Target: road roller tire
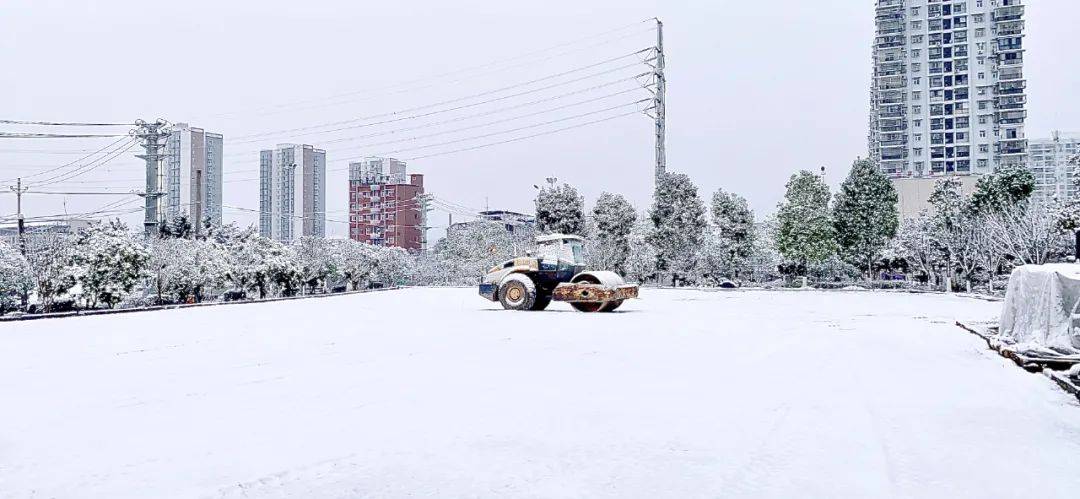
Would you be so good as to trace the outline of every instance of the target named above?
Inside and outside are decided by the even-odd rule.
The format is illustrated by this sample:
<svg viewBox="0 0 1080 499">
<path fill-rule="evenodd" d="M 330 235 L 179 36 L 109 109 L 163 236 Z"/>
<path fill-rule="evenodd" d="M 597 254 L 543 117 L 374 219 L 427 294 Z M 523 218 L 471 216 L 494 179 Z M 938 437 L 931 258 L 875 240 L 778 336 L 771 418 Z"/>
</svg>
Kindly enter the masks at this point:
<svg viewBox="0 0 1080 499">
<path fill-rule="evenodd" d="M 536 304 L 537 298 L 537 292 L 536 287 L 532 280 L 526 275 L 514 273 L 504 278 L 499 288 L 499 300 L 503 307 L 508 310 L 532 310 Z"/>
</svg>

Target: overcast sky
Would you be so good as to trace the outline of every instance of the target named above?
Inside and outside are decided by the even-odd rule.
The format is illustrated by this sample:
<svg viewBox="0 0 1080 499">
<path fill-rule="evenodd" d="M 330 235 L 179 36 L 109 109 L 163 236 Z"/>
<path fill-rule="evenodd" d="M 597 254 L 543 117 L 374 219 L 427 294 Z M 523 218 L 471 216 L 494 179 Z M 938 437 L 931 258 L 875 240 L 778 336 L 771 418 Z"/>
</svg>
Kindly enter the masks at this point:
<svg viewBox="0 0 1080 499">
<path fill-rule="evenodd" d="M 655 33 L 642 20 L 656 16 L 664 20 L 668 86 L 668 169 L 689 174 L 705 199 L 719 187 L 745 195 L 758 213 L 772 212 L 792 172 L 827 166 L 830 183 L 839 184 L 853 159 L 866 153 L 873 1 L 806 0 L 668 2 L 631 0 L 519 2 L 493 1 L 187 1 L 183 2 L 6 0 L 0 8 L 0 119 L 72 121 L 129 121 L 139 118 L 185 122 L 225 135 L 225 205 L 257 210 L 258 149 L 280 142 L 310 143 L 328 150 L 328 219 L 346 220 L 347 160 L 388 151 L 409 158 L 505 140 L 630 112 L 632 103 L 649 95 L 628 83 L 586 93 L 584 89 L 646 71 L 645 66 L 614 70 L 635 61 L 627 58 L 465 103 L 556 84 L 552 89 L 419 119 L 336 131 L 316 127 L 300 135 L 273 132 L 370 117 L 464 97 L 579 68 L 654 45 Z M 551 174 L 580 188 L 589 207 L 603 190 L 625 194 L 640 208 L 647 207 L 652 187 L 653 155 L 652 121 L 644 115 L 633 115 L 518 142 L 410 161 L 410 173 L 425 173 L 428 192 L 467 207 L 531 211 L 535 185 Z M 1075 62 L 1080 1 L 1032 0 L 1027 3 L 1026 75 L 1029 95 L 1028 138 L 1047 136 L 1051 130 L 1080 131 L 1080 68 Z M 32 174 L 79 158 L 78 152 L 108 145 L 108 139 L 1 139 L 0 179 Z M 128 154 L 67 183 L 41 186 L 40 190 L 125 192 L 142 188 L 140 161 Z M 23 207 L 28 216 L 89 211 L 122 197 L 27 195 Z M 258 215 L 228 208 L 224 219 L 250 224 Z M 486 111 L 486 117 L 440 126 L 431 123 Z M 14 195 L 2 195 L 0 215 L 15 212 Z M 506 107 L 549 97 L 552 102 L 502 111 Z M 327 223 L 330 235 L 346 235 L 344 224 Z M 497 133 L 553 120 L 559 123 L 510 133 Z M 435 212 L 431 225 L 446 225 L 446 213 Z M 0 125 L 2 131 L 70 131 L 33 129 Z M 442 132 L 414 142 L 403 139 Z M 140 213 L 124 217 L 138 224 Z M 252 140 L 237 137 L 267 133 Z M 593 103 L 569 106 L 596 97 Z"/>
</svg>

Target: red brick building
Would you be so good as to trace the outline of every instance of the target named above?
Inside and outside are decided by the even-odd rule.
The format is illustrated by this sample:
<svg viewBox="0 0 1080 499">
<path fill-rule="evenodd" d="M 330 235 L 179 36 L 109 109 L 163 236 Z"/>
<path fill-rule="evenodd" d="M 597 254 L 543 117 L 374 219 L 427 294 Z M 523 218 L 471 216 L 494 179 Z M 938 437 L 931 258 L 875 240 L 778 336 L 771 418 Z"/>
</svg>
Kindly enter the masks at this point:
<svg viewBox="0 0 1080 499">
<path fill-rule="evenodd" d="M 423 174 L 405 175 L 405 163 L 389 158 L 369 158 L 360 163 L 350 164 L 349 198 L 350 208 L 350 238 L 357 241 L 380 246 L 400 247 L 409 250 L 421 250 L 423 245 L 423 213 L 421 197 L 424 193 Z"/>
</svg>

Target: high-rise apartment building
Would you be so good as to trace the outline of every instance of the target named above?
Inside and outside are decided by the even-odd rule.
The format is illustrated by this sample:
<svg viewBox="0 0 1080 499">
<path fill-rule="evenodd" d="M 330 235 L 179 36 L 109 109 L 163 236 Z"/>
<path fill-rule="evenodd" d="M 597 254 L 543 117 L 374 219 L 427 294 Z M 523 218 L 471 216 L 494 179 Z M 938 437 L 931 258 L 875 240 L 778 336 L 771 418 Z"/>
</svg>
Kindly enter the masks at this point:
<svg viewBox="0 0 1080 499">
<path fill-rule="evenodd" d="M 421 250 L 424 246 L 424 195 L 423 174 L 406 174 L 406 163 L 392 158 L 367 158 L 360 162 L 350 163 L 349 191 L 350 239 L 374 245 L 399 247 L 411 250 Z"/>
<path fill-rule="evenodd" d="M 1033 197 L 1044 202 L 1075 200 L 1080 194 L 1080 187 L 1077 183 L 1080 167 L 1077 163 L 1080 159 L 1080 134 L 1064 134 L 1055 131 L 1050 138 L 1031 140 L 1029 144 L 1029 166 L 1035 178 L 1036 188 Z"/>
<path fill-rule="evenodd" d="M 187 216 L 196 232 L 200 232 L 207 221 L 212 225 L 219 226 L 222 222 L 223 137 L 219 134 L 206 132 L 200 128 L 192 127 L 185 123 L 177 123 L 172 129 L 166 140 L 164 178 L 164 212 L 167 217 Z"/>
<path fill-rule="evenodd" d="M 275 149 L 260 151 L 260 234 L 285 243 L 289 243 L 303 236 L 325 237 L 325 196 L 326 156 L 325 151 L 309 145 L 289 144 L 279 144 Z"/>
<path fill-rule="evenodd" d="M 1023 69 L 1024 6 L 1020 0 L 876 0 L 876 33 L 873 50 L 873 76 L 869 144 L 870 155 L 885 173 L 895 177 L 909 177 L 990 173 L 1005 165 L 1025 165 L 1027 148 L 1024 130 L 1026 99 Z"/>
</svg>

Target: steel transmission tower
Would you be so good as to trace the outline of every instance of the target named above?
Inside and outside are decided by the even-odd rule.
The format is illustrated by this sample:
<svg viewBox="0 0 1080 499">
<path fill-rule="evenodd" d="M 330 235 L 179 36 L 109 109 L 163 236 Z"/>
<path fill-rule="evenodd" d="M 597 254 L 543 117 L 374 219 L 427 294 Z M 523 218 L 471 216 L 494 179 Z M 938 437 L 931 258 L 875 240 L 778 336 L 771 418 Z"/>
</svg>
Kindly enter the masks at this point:
<svg viewBox="0 0 1080 499">
<path fill-rule="evenodd" d="M 168 124 L 165 120 L 159 119 L 152 123 L 137 119 L 134 134 L 136 139 L 141 141 L 141 145 L 145 152 L 135 156 L 146 161 L 146 187 L 144 192 L 140 194 L 145 200 L 144 232 L 149 236 L 157 233 L 162 220 L 161 199 L 164 194 L 161 190 L 162 180 L 161 162 L 163 158 L 162 149 L 164 145 L 163 140 L 168 133 Z"/>
<path fill-rule="evenodd" d="M 656 22 L 657 26 L 656 59 L 654 69 L 654 76 L 656 85 L 654 105 L 655 121 L 655 140 L 656 156 L 655 175 L 657 182 L 662 174 L 666 173 L 666 153 L 665 148 L 666 114 L 665 96 L 666 92 L 666 81 L 664 73 L 665 66 L 663 42 L 663 24 L 657 17 Z"/>
</svg>

